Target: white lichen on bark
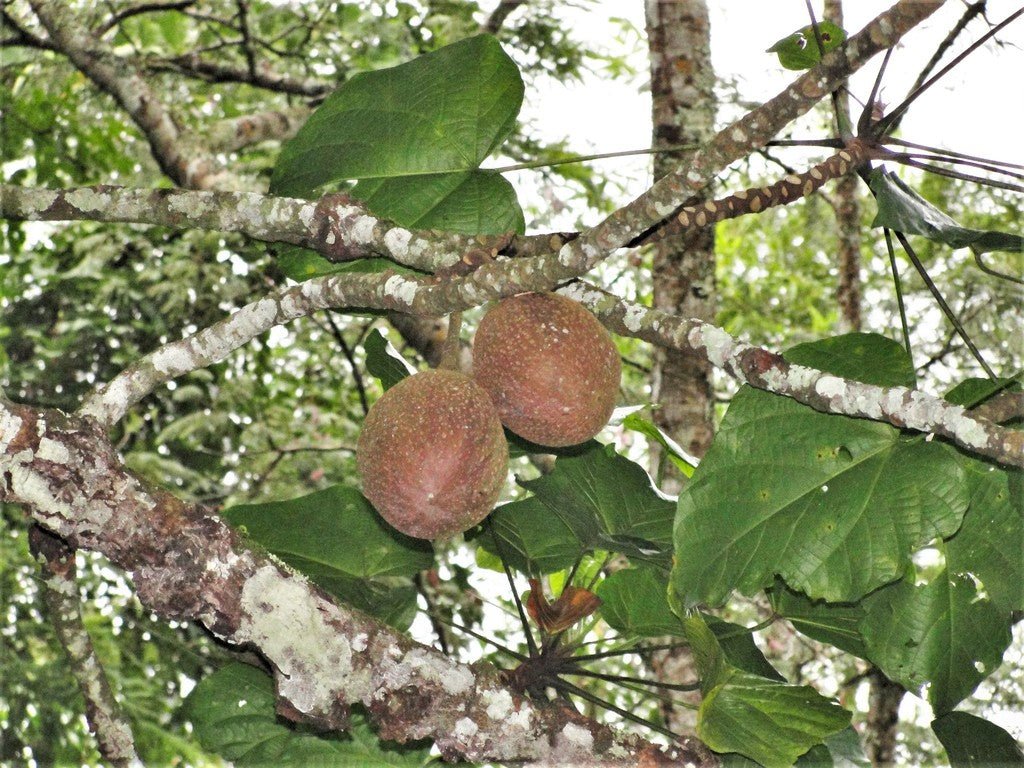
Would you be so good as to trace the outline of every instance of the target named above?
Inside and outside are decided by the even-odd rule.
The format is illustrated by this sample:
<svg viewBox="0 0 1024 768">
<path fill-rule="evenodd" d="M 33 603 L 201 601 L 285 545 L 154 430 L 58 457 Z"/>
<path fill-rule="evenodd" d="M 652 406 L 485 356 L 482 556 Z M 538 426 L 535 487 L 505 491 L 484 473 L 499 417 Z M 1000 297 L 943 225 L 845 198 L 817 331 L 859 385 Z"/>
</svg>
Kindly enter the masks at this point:
<svg viewBox="0 0 1024 768">
<path fill-rule="evenodd" d="M 336 608 L 328 603 L 318 603 L 312 598 L 308 586 L 284 574 L 274 566 L 265 565 L 248 579 L 243 587 L 239 606 L 242 612 L 242 623 L 231 639 L 237 643 L 253 643 L 278 671 L 279 694 L 286 697 L 297 710 L 305 714 L 328 711 L 334 708 L 339 679 L 346 679 L 352 667 L 352 650 L 350 641 L 327 621 L 327 617 L 336 612 Z M 322 659 L 330 659 L 332 674 L 322 675 Z"/>
</svg>

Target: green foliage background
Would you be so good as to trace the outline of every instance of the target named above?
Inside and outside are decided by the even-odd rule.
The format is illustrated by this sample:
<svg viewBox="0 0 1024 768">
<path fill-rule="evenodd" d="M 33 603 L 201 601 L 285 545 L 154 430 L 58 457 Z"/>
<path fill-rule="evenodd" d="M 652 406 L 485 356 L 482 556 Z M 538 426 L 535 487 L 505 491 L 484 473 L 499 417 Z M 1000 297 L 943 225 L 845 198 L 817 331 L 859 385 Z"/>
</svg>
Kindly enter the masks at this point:
<svg viewBox="0 0 1024 768">
<path fill-rule="evenodd" d="M 13 400 L 73 410 L 84 393 L 153 348 L 203 327 L 287 278 L 274 252 L 229 235 L 90 224 L 40 227 L 0 221 L 0 387 Z M 113 435 L 131 468 L 187 498 L 232 508 L 243 526 L 246 506 L 325 493 L 344 495 L 355 486 L 352 449 L 366 408 L 381 388 L 367 372 L 366 345 L 381 324 L 378 318 L 330 313 L 308 318 L 256 340 L 223 363 L 189 375 L 144 400 Z M 5 181 L 53 188 L 107 182 L 143 187 L 165 185 L 137 129 L 59 56 L 14 48 L 0 66 Z M 816 196 L 802 204 L 724 223 L 718 230 L 720 320 L 728 331 L 778 349 L 835 332 L 834 223 L 828 204 Z M 141 754 L 151 764 L 218 762 L 198 746 L 182 700 L 194 683 L 225 663 L 228 656 L 196 628 L 155 621 L 134 599 L 124 578 L 97 556 L 78 555 L 87 625 L 135 730 Z M 0 557 L 0 763 L 98 763 L 66 664 L 38 600 L 38 572 L 27 551 L 24 515 L 4 505 Z M 274 66 L 294 76 L 334 83 L 411 58 L 476 34 L 481 13 L 475 2 L 374 3 L 279 5 L 255 0 L 249 13 L 260 35 L 275 38 Z M 521 567 L 547 572 L 569 567 L 581 549 L 624 554 L 640 566 L 601 583 L 604 622 L 628 637 L 686 632 L 666 603 L 646 599 L 641 616 L 623 595 L 664 593 L 673 507 L 639 480 L 632 499 L 641 509 L 634 519 L 628 504 L 582 510 L 574 534 L 578 549 L 522 559 Z M 218 25 L 168 12 L 130 18 L 113 39 L 119 52 L 154 67 L 156 84 L 194 124 L 290 106 L 294 98 L 239 84 L 210 84 L 176 72 L 175 56 L 219 41 Z M 1018 310 L 1019 293 L 1005 283 L 979 280 L 968 258 L 922 240 L 922 256 L 984 350 L 998 350 L 1001 368 L 1019 371 L 1024 356 L 1015 327 L 1003 319 Z M 563 28 L 555 2 L 541 2 L 512 19 L 498 35 L 522 69 L 527 91 L 548 78 L 571 78 L 588 68 L 629 74 L 626 59 L 602 57 Z M 1021 231 L 1021 213 L 1014 196 L 929 176 L 921 193 L 967 227 Z M 885 639 L 861 632 L 862 606 L 824 608 L 778 584 L 771 595 L 777 612 L 813 627 L 808 633 L 862 657 Z M 759 698 L 768 662 L 752 642 L 738 649 L 726 640 L 708 641 L 724 658 L 715 699 L 750 717 L 748 689 Z M 526 478 L 505 515 L 546 514 L 544 484 L 592 490 L 585 473 L 626 459 L 595 447 L 592 465 L 563 458 L 559 474 L 533 481 L 525 464 L 517 467 Z M 557 184 L 590 221 L 614 204 L 615 182 L 591 165 L 539 169 L 537 182 Z M 940 330 L 929 330 L 915 348 L 915 373 L 939 391 L 977 369 Z M 868 326 L 892 336 L 898 324 L 884 247 L 877 237 L 865 246 Z M 437 552 L 439 567 L 449 577 L 435 597 L 440 609 L 470 626 L 479 624 L 482 607 L 470 588 L 464 550 Z M 806 696 L 797 685 L 856 668 L 850 654 L 814 655 L 814 670 L 792 646 L 769 656 L 789 681 L 785 696 Z M 402 625 L 411 618 L 413 566 L 399 573 L 357 574 L 332 563 L 338 593 L 352 598 L 350 578 L 373 575 L 396 600 L 386 618 Z M 504 147 L 509 160 L 556 160 L 572 150 L 571 143 L 547 143 L 529 125 L 518 124 Z M 636 341 L 620 340 L 626 366 L 622 402 L 647 402 L 649 351 Z M 650 301 L 646 265 L 612 260 L 602 268 L 607 287 Z M 279 147 L 269 144 L 236 154 L 232 168 L 268 183 Z M 942 329 L 916 277 L 906 283 L 913 328 Z M 885 671 L 911 686 L 922 673 L 917 661 L 890 651 Z M 912 574 L 862 609 L 877 612 L 920 586 Z M 1020 674 L 1011 672 L 1001 690 L 989 689 L 995 707 L 1021 703 Z M 960 591 L 966 606 L 975 602 L 964 582 L 930 571 L 926 588 Z M 625 707 L 657 716 L 655 703 L 628 691 L 616 699 Z M 992 581 L 1001 608 L 1022 609 L 1011 586 Z M 619 446 L 636 458 L 644 444 L 633 432 L 617 432 Z M 757 607 L 738 600 L 730 616 L 746 624 Z M 209 0 L 210 16 L 233 14 L 234 2 Z M 471 639 L 448 636 L 455 650 L 484 653 Z M 219 54 L 224 64 L 246 65 L 239 50 L 229 47 Z M 1013 254 L 992 254 L 1004 272 L 1020 267 Z M 846 724 L 826 713 L 826 724 L 808 744 Z M 517 540 L 511 523 L 497 533 L 513 551 Z M 734 393 L 728 381 L 719 381 L 722 412 Z M 527 209 L 526 220 L 542 225 L 548 211 Z M 626 662 L 609 662 L 609 672 L 634 673 Z M 84 18 L 99 18 L 92 3 L 79 2 Z M 974 494 L 999 494 L 975 477 Z M 764 762 L 787 759 L 771 750 L 757 753 Z M 705 732 L 724 751 L 736 746 Z"/>
</svg>

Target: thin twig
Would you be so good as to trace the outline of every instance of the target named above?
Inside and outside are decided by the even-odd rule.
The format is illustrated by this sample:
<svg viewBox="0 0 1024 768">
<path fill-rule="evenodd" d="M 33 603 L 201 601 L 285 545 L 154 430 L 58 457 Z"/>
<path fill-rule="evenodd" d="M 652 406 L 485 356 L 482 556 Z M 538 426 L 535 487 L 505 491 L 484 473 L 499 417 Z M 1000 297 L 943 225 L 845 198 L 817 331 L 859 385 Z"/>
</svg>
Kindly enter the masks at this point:
<svg viewBox="0 0 1024 768">
<path fill-rule="evenodd" d="M 166 0 L 153 2 L 142 2 L 125 8 L 113 14 L 95 29 L 95 34 L 100 37 L 127 19 L 135 16 L 154 12 L 172 10 L 182 10 L 195 4 L 197 0 Z"/>
<path fill-rule="evenodd" d="M 925 87 L 925 81 L 960 34 L 974 17 L 983 12 L 986 5 L 986 0 L 980 0 L 969 5 L 955 26 L 939 45 L 916 79 L 909 91 L 912 94 Z M 891 133 L 897 128 L 902 118 L 898 117 L 887 131 Z"/>
<path fill-rule="evenodd" d="M 921 162 L 904 153 L 900 153 L 893 158 L 905 165 L 930 173 L 941 176 L 974 183 L 988 187 L 1005 189 L 1011 191 L 1024 192 L 1024 185 L 1001 181 L 988 177 L 965 173 L 928 163 Z"/>
<path fill-rule="evenodd" d="M 368 400 L 367 392 L 360 368 L 355 358 L 353 350 L 346 341 L 342 332 L 335 322 L 332 311 L 327 313 L 326 318 L 332 334 L 342 351 L 350 366 L 364 416 L 368 414 L 370 406 Z"/>
<path fill-rule="evenodd" d="M 30 547 L 43 572 L 42 594 L 54 629 L 67 654 L 72 674 L 78 683 L 85 702 L 86 716 L 100 752 L 107 761 L 116 766 L 139 764 L 130 723 L 123 715 L 110 687 L 109 681 L 82 620 L 76 576 L 75 553 L 65 542 L 37 525 L 33 525 L 29 532 Z"/>
<path fill-rule="evenodd" d="M 887 115 L 876 124 L 875 129 L 877 135 L 882 135 L 893 131 L 911 104 L 945 75 L 1005 27 L 1024 14 L 1024 8 L 1021 8 L 994 26 L 982 36 L 937 73 L 912 89 L 908 96 Z"/>
<path fill-rule="evenodd" d="M 891 229 L 885 228 L 884 233 L 888 255 L 897 301 L 904 344 L 908 357 L 912 360 L 913 354 L 901 280 L 895 256 L 895 252 L 892 241 Z"/>
<path fill-rule="evenodd" d="M 923 265 L 904 233 L 897 231 L 893 231 L 898 240 L 935 300 L 944 314 L 957 331 L 958 334 L 970 351 L 972 355 L 990 378 L 995 379 L 996 375 L 984 359 L 980 351 L 967 333 L 959 319 L 953 312 Z"/>
</svg>

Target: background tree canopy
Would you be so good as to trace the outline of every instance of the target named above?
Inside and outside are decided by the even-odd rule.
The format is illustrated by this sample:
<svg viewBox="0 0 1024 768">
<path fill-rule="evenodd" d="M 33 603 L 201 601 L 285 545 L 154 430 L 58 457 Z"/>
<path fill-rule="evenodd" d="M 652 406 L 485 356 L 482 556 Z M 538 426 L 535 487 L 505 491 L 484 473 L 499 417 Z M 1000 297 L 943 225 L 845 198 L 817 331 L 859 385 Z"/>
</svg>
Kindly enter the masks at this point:
<svg viewBox="0 0 1024 768">
<path fill-rule="evenodd" d="M 441 759 L 486 763 L 615 764 L 661 759 L 671 764 L 850 765 L 884 760 L 875 693 L 908 691 L 896 760 L 1021 765 L 1021 616 L 1024 611 L 1024 467 L 1022 166 L 995 150 L 986 158 L 943 147 L 942 125 L 931 136 L 905 135 L 900 122 L 950 67 L 988 55 L 992 78 L 1019 64 L 1020 11 L 992 3 L 895 2 L 862 29 L 842 24 L 841 4 L 830 1 L 797 29 L 769 30 L 749 59 L 777 71 L 777 97 L 745 104 L 735 84 L 675 47 L 678 34 L 708 34 L 704 2 L 648 3 L 646 30 L 609 17 L 607 42 L 594 43 L 559 2 L 13 1 L 2 4 L 0 248 L 0 757 L 3 764 L 238 764 L 420 765 Z M 556 291 L 589 311 L 612 333 L 622 366 L 614 415 L 594 439 L 562 448 L 539 446 L 509 432 L 510 470 L 497 508 L 463 534 L 428 542 L 394 530 L 362 494 L 355 447 L 370 407 L 403 378 L 439 365 L 470 371 L 475 328 L 493 302 L 528 291 Z M 523 119 L 527 107 L 557 83 L 645 79 L 650 60 L 655 177 L 636 187 L 603 158 L 579 158 L 572 128 Z M 885 88 L 892 70 L 921 72 L 905 98 Z M 704 397 L 688 424 L 668 418 L 676 401 Z M 867 92 L 845 86 L 854 72 L 879 73 Z M 697 361 L 677 377 L 670 354 Z M 704 96 L 663 110 L 690 88 Z"/>
</svg>

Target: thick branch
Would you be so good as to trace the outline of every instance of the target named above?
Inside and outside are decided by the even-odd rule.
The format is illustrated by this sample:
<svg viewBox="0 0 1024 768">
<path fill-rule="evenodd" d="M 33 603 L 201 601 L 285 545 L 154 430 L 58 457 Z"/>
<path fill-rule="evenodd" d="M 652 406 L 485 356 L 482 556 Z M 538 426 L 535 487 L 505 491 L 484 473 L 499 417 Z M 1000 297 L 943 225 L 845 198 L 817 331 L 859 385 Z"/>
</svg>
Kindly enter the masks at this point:
<svg viewBox="0 0 1024 768">
<path fill-rule="evenodd" d="M 102 185 L 68 190 L 49 190 L 0 184 L 0 217 L 33 220 L 82 220 L 141 223 L 193 229 L 197 228 L 239 232 L 266 242 L 284 242 L 311 248 L 335 262 L 378 256 L 427 272 L 464 273 L 499 255 L 547 256 L 546 261 L 577 233 L 554 233 L 520 238 L 511 234 L 471 236 L 407 229 L 373 215 L 362 203 L 342 194 L 326 195 L 317 204 L 304 200 L 249 193 L 178 190 L 142 190 Z M 634 245 L 665 240 L 731 218 L 793 202 L 818 190 L 827 181 L 847 174 L 870 156 L 870 147 L 856 139 L 848 147 L 801 174 L 790 174 L 772 185 L 747 189 L 717 200 L 684 206 L 658 229 L 645 233 Z M 543 270 L 544 260 L 528 266 L 527 272 Z M 552 275 L 553 279 L 568 277 L 560 269 Z"/>
<path fill-rule="evenodd" d="M 201 229 L 236 232 L 266 242 L 288 243 L 313 249 L 331 261 L 339 262 L 379 256 L 422 271 L 459 271 L 459 264 L 465 262 L 464 270 L 494 256 L 511 243 L 512 235 L 472 236 L 406 229 L 370 213 L 363 204 L 344 195 L 327 195 L 318 202 L 246 192 L 224 192 L 171 189 L 144 190 L 102 185 L 57 191 L 0 184 L 0 218 L 59 221 L 81 220 L 149 224 L 190 230 Z M 518 250 L 549 248 L 549 237 L 537 238 L 518 238 Z"/>
<path fill-rule="evenodd" d="M 1003 427 L 973 415 L 962 407 L 923 392 L 902 387 L 886 388 L 841 378 L 825 372 L 789 363 L 779 354 L 738 341 L 720 328 L 711 324 L 677 317 L 622 300 L 593 286 L 577 283 L 559 291 L 589 307 L 613 332 L 645 340 L 658 345 L 696 351 L 738 380 L 763 390 L 790 397 L 821 412 L 882 421 L 898 427 L 944 437 L 963 449 L 1011 466 L 1024 467 L 1024 432 Z"/>
<path fill-rule="evenodd" d="M 844 379 L 801 366 L 790 365 L 778 354 L 737 341 L 717 326 L 684 319 L 623 301 L 583 283 L 562 290 L 591 309 L 617 333 L 639 338 L 664 347 L 695 351 L 739 380 L 765 390 L 788 396 L 820 411 L 884 421 L 899 427 L 944 436 L 959 446 L 1005 464 L 1024 467 L 1024 432 L 1008 429 L 972 416 L 962 408 L 921 392 L 900 387 L 884 388 Z M 460 290 L 471 293 L 490 284 L 499 295 L 518 290 L 501 276 L 500 267 L 515 268 L 514 261 L 485 265 L 468 277 L 437 282 L 388 273 L 339 275 L 315 278 L 251 303 L 229 317 L 185 339 L 168 344 L 141 359 L 87 398 L 80 412 L 108 426 L 121 418 L 130 407 L 163 383 L 191 371 L 213 364 L 274 326 L 323 309 L 357 307 L 392 310 L 436 317 L 481 304 L 491 296 L 482 295 L 469 303 L 460 298 Z M 557 282 L 526 286 L 526 290 L 550 290 Z M 490 276 L 482 283 L 471 282 L 483 272 Z"/>
<path fill-rule="evenodd" d="M 349 705 L 359 702 L 369 710 L 382 738 L 404 741 L 431 737 L 446 757 L 477 761 L 540 761 L 553 765 L 633 765 L 677 761 L 712 767 L 717 761 L 695 742 L 665 751 L 637 737 L 624 736 L 561 705 L 545 706 L 526 700 L 500 683 L 493 667 L 463 665 L 342 604 L 268 556 L 248 549 L 236 532 L 216 517 L 146 484 L 127 471 L 96 422 L 0 402 L 0 501 L 23 504 L 37 521 L 78 548 L 97 550 L 131 574 L 141 602 L 164 617 L 198 622 L 227 643 L 256 649 L 275 672 L 279 712 L 330 731 L 345 728 Z"/>
<path fill-rule="evenodd" d="M 79 15 L 72 7 L 50 0 L 30 0 L 30 4 L 56 46 L 95 84 L 114 98 L 126 111 L 147 137 L 154 156 L 163 171 L 179 185 L 196 188 L 209 188 L 219 183 L 216 162 L 189 145 L 172 116 L 143 78 L 105 47 L 81 25 Z"/>
<path fill-rule="evenodd" d="M 37 526 L 33 526 L 29 533 L 30 548 L 35 558 L 39 561 L 43 576 L 42 585 L 43 598 L 56 633 L 68 657 L 72 673 L 79 685 L 85 704 L 85 713 L 101 754 L 114 766 L 127 766 L 139 763 L 131 727 L 122 714 L 111 689 L 105 672 L 95 652 L 92 641 L 82 621 L 79 602 L 74 550 L 59 538 Z"/>
</svg>

